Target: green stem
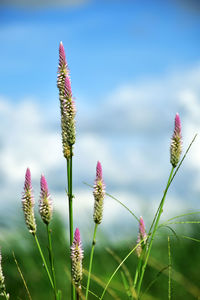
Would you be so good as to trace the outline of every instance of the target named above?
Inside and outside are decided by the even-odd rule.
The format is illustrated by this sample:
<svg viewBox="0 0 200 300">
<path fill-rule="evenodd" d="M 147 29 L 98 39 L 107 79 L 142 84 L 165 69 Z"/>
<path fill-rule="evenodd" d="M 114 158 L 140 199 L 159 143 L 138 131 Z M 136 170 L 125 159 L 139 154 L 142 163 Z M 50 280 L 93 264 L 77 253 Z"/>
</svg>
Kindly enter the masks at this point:
<svg viewBox="0 0 200 300">
<path fill-rule="evenodd" d="M 159 205 L 159 210 L 157 215 L 157 219 L 155 220 L 155 224 L 150 241 L 149 246 L 144 264 L 143 263 L 140 279 L 138 285 L 137 292 L 138 298 L 139 300 L 139 296 L 142 282 L 146 267 L 150 253 L 152 246 L 152 245 L 154 238 L 159 222 L 161 215 L 163 211 L 163 207 L 165 200 L 167 192 L 171 182 L 172 174 L 173 176 L 174 167 L 172 167 L 167 184 L 161 201 Z"/>
<path fill-rule="evenodd" d="M 88 277 L 87 283 L 86 294 L 86 300 L 88 299 L 88 295 L 89 289 L 90 281 L 92 266 L 93 259 L 94 249 L 96 242 L 95 240 L 96 236 L 96 235 L 98 224 L 95 223 L 93 238 L 91 251 L 90 258 L 89 268 Z"/>
<path fill-rule="evenodd" d="M 68 159 L 67 160 L 67 170 L 68 188 L 68 192 L 69 210 L 69 218 L 70 236 L 70 246 L 72 245 L 73 239 L 73 205 L 72 201 L 73 197 L 72 192 L 72 156 Z"/>
<path fill-rule="evenodd" d="M 54 291 L 54 285 L 49 271 L 47 266 L 46 261 L 44 257 L 43 253 L 38 240 L 36 234 L 33 234 L 34 237 L 39 251 L 41 257 L 46 271 L 50 282 L 53 289 Z"/>
<path fill-rule="evenodd" d="M 140 257 L 139 258 L 138 264 L 135 275 L 134 280 L 134 285 L 133 285 L 135 290 L 137 282 L 141 269 L 142 263 L 142 259 L 144 255 L 144 252 L 146 248 L 144 249 L 143 250 Z"/>
<path fill-rule="evenodd" d="M 53 280 L 54 287 L 55 297 L 57 300 L 57 291 L 56 278 L 55 274 L 54 261 L 53 251 L 52 246 L 51 231 L 49 227 L 49 223 L 46 227 L 47 229 L 48 240 L 49 250 L 49 258 L 51 269 Z"/>
<path fill-rule="evenodd" d="M 68 192 L 69 210 L 69 219 L 70 237 L 70 246 L 72 245 L 73 239 L 73 204 L 72 183 L 72 145 L 70 148 L 70 158 L 67 159 L 67 174 L 68 188 Z M 71 299 L 74 300 L 76 299 L 76 293 L 75 288 L 72 282 L 72 260 L 71 262 Z"/>
</svg>

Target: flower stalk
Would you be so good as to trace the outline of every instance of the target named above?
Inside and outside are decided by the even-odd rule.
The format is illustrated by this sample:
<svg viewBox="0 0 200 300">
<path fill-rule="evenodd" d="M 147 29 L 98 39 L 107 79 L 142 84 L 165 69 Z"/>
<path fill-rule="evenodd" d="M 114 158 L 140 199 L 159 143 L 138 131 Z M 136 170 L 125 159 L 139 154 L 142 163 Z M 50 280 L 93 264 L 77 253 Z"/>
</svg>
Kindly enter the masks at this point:
<svg viewBox="0 0 200 300">
<path fill-rule="evenodd" d="M 139 298 L 142 282 L 144 275 L 147 263 L 148 263 L 149 256 L 151 251 L 152 245 L 155 235 L 156 232 L 158 227 L 160 218 L 163 211 L 163 208 L 165 200 L 168 191 L 169 185 L 170 187 L 170 183 L 174 170 L 174 168 L 172 167 L 168 180 L 163 196 L 159 206 L 159 210 L 155 223 L 154 227 L 149 244 L 149 246 L 147 250 L 147 252 L 143 266 L 142 265 L 141 275 L 138 283 L 137 292 L 138 300 Z"/>
<path fill-rule="evenodd" d="M 102 169 L 101 163 L 98 160 L 96 168 L 96 176 L 93 190 L 94 200 L 94 210 L 93 217 L 95 225 L 94 230 L 90 258 L 89 268 L 87 284 L 86 293 L 86 300 L 88 299 L 89 288 L 90 284 L 90 280 L 92 268 L 94 249 L 96 242 L 96 234 L 98 225 L 102 222 L 103 214 L 103 206 L 105 195 L 105 185 L 103 180 Z"/>
<path fill-rule="evenodd" d="M 147 234 L 145 228 L 144 219 L 143 221 L 142 215 L 139 220 L 139 229 L 137 241 L 137 245 L 136 252 L 139 259 L 138 264 L 135 275 L 134 280 L 134 289 L 135 289 L 139 274 L 140 274 L 142 263 L 145 253 L 145 251 L 146 247 L 145 247 L 147 240 Z M 144 242 L 141 242 L 142 241 Z"/>
<path fill-rule="evenodd" d="M 147 250 L 145 259 L 142 267 L 141 274 L 138 284 L 137 291 L 138 298 L 139 297 L 143 278 L 148 261 L 152 246 L 155 235 L 156 232 L 158 227 L 160 218 L 163 211 L 163 208 L 166 196 L 173 177 L 174 170 L 178 164 L 179 162 L 182 149 L 182 142 L 181 127 L 181 123 L 180 118 L 178 112 L 175 117 L 175 123 L 174 130 L 171 142 L 170 151 L 170 161 L 172 165 L 171 171 L 168 180 L 163 196 L 160 203 L 154 219 L 153 223 L 155 222 L 152 232 L 151 238 L 149 244 L 149 246 Z M 151 232 L 152 226 L 151 226 L 149 234 L 149 237 Z"/>
<path fill-rule="evenodd" d="M 54 291 L 55 291 L 53 281 L 50 274 L 49 269 L 48 269 L 46 261 L 43 253 L 39 242 L 37 237 L 35 233 L 34 235 L 35 241 L 41 257 L 43 262 L 44 267 L 48 276 L 50 283 Z"/>
<path fill-rule="evenodd" d="M 54 285 L 49 271 L 41 248 L 36 234 L 36 225 L 34 213 L 34 197 L 32 188 L 31 177 L 31 173 L 29 168 L 27 168 L 25 176 L 24 191 L 22 195 L 22 207 L 24 212 L 25 220 L 25 221 L 30 233 L 33 235 L 35 241 L 41 257 L 46 271 L 51 285 L 54 291 Z M 43 179 L 43 189 L 41 193 L 40 205 L 40 210 L 41 216 L 44 222 L 46 222 L 48 218 L 46 218 L 48 214 L 45 212 L 49 211 L 45 209 L 48 206 L 45 201 L 48 199 L 48 189 L 46 195 L 44 189 L 44 187 L 45 183 Z M 46 200 L 42 199 L 42 197 L 46 199 Z M 42 181 L 41 179 L 41 183 L 42 185 Z M 46 186 L 47 188 L 47 183 Z"/>
<path fill-rule="evenodd" d="M 46 179 L 44 175 L 41 175 L 40 186 L 41 190 L 40 193 L 39 208 L 39 212 L 41 217 L 43 221 L 46 226 L 48 241 L 49 260 L 50 264 L 52 277 L 53 281 L 55 297 L 55 299 L 58 299 L 57 293 L 58 295 L 56 280 L 54 262 L 54 258 L 52 246 L 51 231 L 49 225 L 52 218 L 53 210 L 53 203 L 49 192 L 47 183 Z"/>
<path fill-rule="evenodd" d="M 57 86 L 59 90 L 59 94 L 61 115 L 62 144 L 63 146 L 63 154 L 67 161 L 67 179 L 68 191 L 69 213 L 69 220 L 70 242 L 71 247 L 73 240 L 73 203 L 72 180 L 72 166 L 73 148 L 76 138 L 75 119 L 76 111 L 75 104 L 72 98 L 72 94 L 70 78 L 68 65 L 66 60 L 65 49 L 61 41 L 59 48 L 59 61 L 57 81 Z M 72 283 L 71 288 L 71 299 L 75 300 L 75 288 Z M 72 264 L 71 266 L 71 277 L 72 275 Z"/>
</svg>

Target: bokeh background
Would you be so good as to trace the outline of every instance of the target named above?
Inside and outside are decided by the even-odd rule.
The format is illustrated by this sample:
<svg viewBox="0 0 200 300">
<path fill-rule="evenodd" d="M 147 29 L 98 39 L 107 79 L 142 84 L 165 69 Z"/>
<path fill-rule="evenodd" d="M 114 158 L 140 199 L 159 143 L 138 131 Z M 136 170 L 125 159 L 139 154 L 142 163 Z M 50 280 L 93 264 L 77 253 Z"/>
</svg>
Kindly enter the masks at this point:
<svg viewBox="0 0 200 300">
<path fill-rule="evenodd" d="M 26 167 L 31 169 L 36 202 L 39 197 L 39 183 L 41 172 L 46 176 L 54 203 L 54 208 L 61 220 L 67 227 L 66 178 L 66 163 L 63 157 L 60 133 L 60 115 L 58 93 L 56 85 L 59 41 L 63 42 L 71 74 L 72 89 L 77 108 L 77 140 L 74 151 L 74 187 L 75 225 L 81 228 L 84 245 L 90 240 L 92 227 L 93 199 L 92 190 L 82 182 L 93 184 L 97 160 L 101 160 L 107 191 L 125 204 L 138 216 L 143 215 L 148 227 L 161 197 L 170 170 L 169 155 L 170 140 L 173 130 L 175 113 L 179 112 L 182 121 L 183 149 L 185 150 L 195 134 L 200 132 L 200 3 L 194 0 L 166 1 L 129 1 L 105 0 L 100 1 L 84 0 L 34 0 L 0 0 L 0 200 L 1 238 L 6 247 L 6 238 L 18 233 L 24 226 L 23 215 L 21 211 L 21 197 Z M 169 192 L 163 216 L 165 220 L 180 213 L 198 211 L 200 206 L 200 140 L 198 136 Z M 105 200 L 104 219 L 99 231 L 104 245 L 109 241 L 116 245 L 127 239 L 135 240 L 138 224 L 128 212 L 108 196 Z"/>
</svg>

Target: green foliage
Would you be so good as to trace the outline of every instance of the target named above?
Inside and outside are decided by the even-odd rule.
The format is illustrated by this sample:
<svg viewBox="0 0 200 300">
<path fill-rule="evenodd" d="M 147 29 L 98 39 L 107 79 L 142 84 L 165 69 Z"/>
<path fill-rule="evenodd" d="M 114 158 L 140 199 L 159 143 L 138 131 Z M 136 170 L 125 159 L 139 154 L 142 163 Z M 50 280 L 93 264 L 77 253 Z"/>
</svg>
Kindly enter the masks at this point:
<svg viewBox="0 0 200 300">
<path fill-rule="evenodd" d="M 192 226 L 189 229 L 189 237 L 199 240 L 199 224 L 188 225 L 178 224 L 173 227 L 174 231 L 179 226 L 178 234 L 177 232 L 178 240 L 169 229 L 160 229 L 158 233 L 159 237 L 152 248 L 152 254 L 148 264 L 143 284 L 143 292 L 149 287 L 147 291 L 147 295 L 143 295 L 141 299 L 167 299 L 168 291 L 169 270 L 168 251 L 168 241 L 167 237 L 170 233 L 171 275 L 171 298 L 178 300 L 186 299 L 188 300 L 197 299 L 198 291 L 200 291 L 199 281 L 200 259 L 199 261 L 200 243 L 193 240 L 183 238 L 182 235 L 188 236 L 188 226 Z M 50 284 L 42 264 L 41 259 L 32 236 L 28 232 L 26 228 L 21 227 L 17 235 L 10 236 L 4 245 L 2 249 L 3 262 L 3 266 L 7 290 L 9 291 L 11 300 L 22 299 L 24 300 L 29 298 L 13 257 L 12 251 L 14 251 L 19 266 L 24 277 L 33 300 L 49 300 L 54 298 Z M 102 294 L 103 290 L 111 275 L 120 263 L 135 245 L 136 237 L 132 240 L 114 247 L 110 245 L 107 246 L 112 250 L 108 250 L 97 245 L 94 255 L 94 260 L 91 280 L 90 289 L 95 295 L 89 294 L 89 299 L 95 299 Z M 68 243 L 66 239 L 66 225 L 55 215 L 52 222 L 52 231 L 53 247 L 55 258 L 55 265 L 58 288 L 62 290 L 63 299 L 69 299 L 67 296 L 70 290 L 70 284 L 69 279 L 70 271 L 70 267 Z M 126 278 L 129 273 L 133 281 L 138 258 L 132 253 L 123 266 L 127 269 L 121 267 L 114 277 L 105 295 L 104 300 L 117 299 L 130 300 L 130 292 L 128 289 L 131 280 Z M 46 256 L 48 258 L 46 230 L 44 225 L 37 219 L 38 229 L 38 238 Z M 89 262 L 90 249 L 86 247 L 85 251 L 83 287 L 87 285 L 87 269 Z"/>
</svg>

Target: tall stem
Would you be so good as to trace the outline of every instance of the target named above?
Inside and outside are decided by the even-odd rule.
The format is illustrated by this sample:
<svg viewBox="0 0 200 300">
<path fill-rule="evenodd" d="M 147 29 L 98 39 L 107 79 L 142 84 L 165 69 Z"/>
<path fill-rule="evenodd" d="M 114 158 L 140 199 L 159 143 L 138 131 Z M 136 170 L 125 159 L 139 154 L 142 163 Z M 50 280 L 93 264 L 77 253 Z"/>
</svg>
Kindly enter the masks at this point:
<svg viewBox="0 0 200 300">
<path fill-rule="evenodd" d="M 53 280 L 55 295 L 56 300 L 57 298 L 57 291 L 56 278 L 55 274 L 54 261 L 53 251 L 52 246 L 51 231 L 49 227 L 49 225 L 46 226 L 47 230 L 48 239 L 49 251 L 49 258 L 51 269 Z"/>
<path fill-rule="evenodd" d="M 70 158 L 67 159 L 67 175 L 68 189 L 68 193 L 69 211 L 69 220 L 70 238 L 70 246 L 72 245 L 73 239 L 73 203 L 72 182 L 72 145 L 70 148 Z M 76 293 L 75 288 L 72 282 L 72 274 L 71 276 L 71 299 L 74 300 L 76 299 Z M 71 262 L 71 275 L 72 273 L 72 260 Z"/>
<path fill-rule="evenodd" d="M 96 236 L 97 228 L 98 224 L 95 223 L 93 238 L 91 251 L 90 258 L 89 268 L 88 277 L 87 283 L 86 294 L 86 300 L 88 299 L 89 287 L 90 283 L 90 279 L 91 275 L 92 265 L 93 259 L 94 249 L 96 242 L 95 240 Z"/>
<path fill-rule="evenodd" d="M 134 280 L 134 286 L 133 284 L 135 290 L 137 282 L 141 269 L 142 263 L 142 261 L 144 256 L 144 252 L 146 248 L 147 247 L 145 247 L 142 252 L 139 258 L 139 259 L 135 275 Z"/>
<path fill-rule="evenodd" d="M 159 210 L 157 215 L 157 219 L 155 220 L 155 224 L 150 241 L 149 246 L 144 264 L 143 263 L 140 279 L 138 285 L 137 292 L 138 298 L 139 300 L 139 296 L 142 282 L 148 260 L 150 253 L 152 245 L 154 238 L 159 222 L 161 215 L 163 211 L 163 207 L 167 193 L 171 180 L 173 174 L 174 168 L 175 167 L 172 167 L 168 180 L 163 196 L 159 205 Z"/>
<path fill-rule="evenodd" d="M 67 172 L 68 188 L 68 192 L 69 210 L 69 219 L 70 237 L 70 246 L 72 245 L 73 239 L 73 208 L 72 197 L 73 199 L 72 190 L 72 156 L 68 159 L 67 160 Z"/>
<path fill-rule="evenodd" d="M 53 289 L 54 291 L 54 285 L 49 271 L 47 266 L 46 261 L 44 257 L 43 253 L 38 240 L 36 234 L 34 234 L 34 236 L 38 249 L 44 265 L 46 271 L 50 282 Z"/>
</svg>

